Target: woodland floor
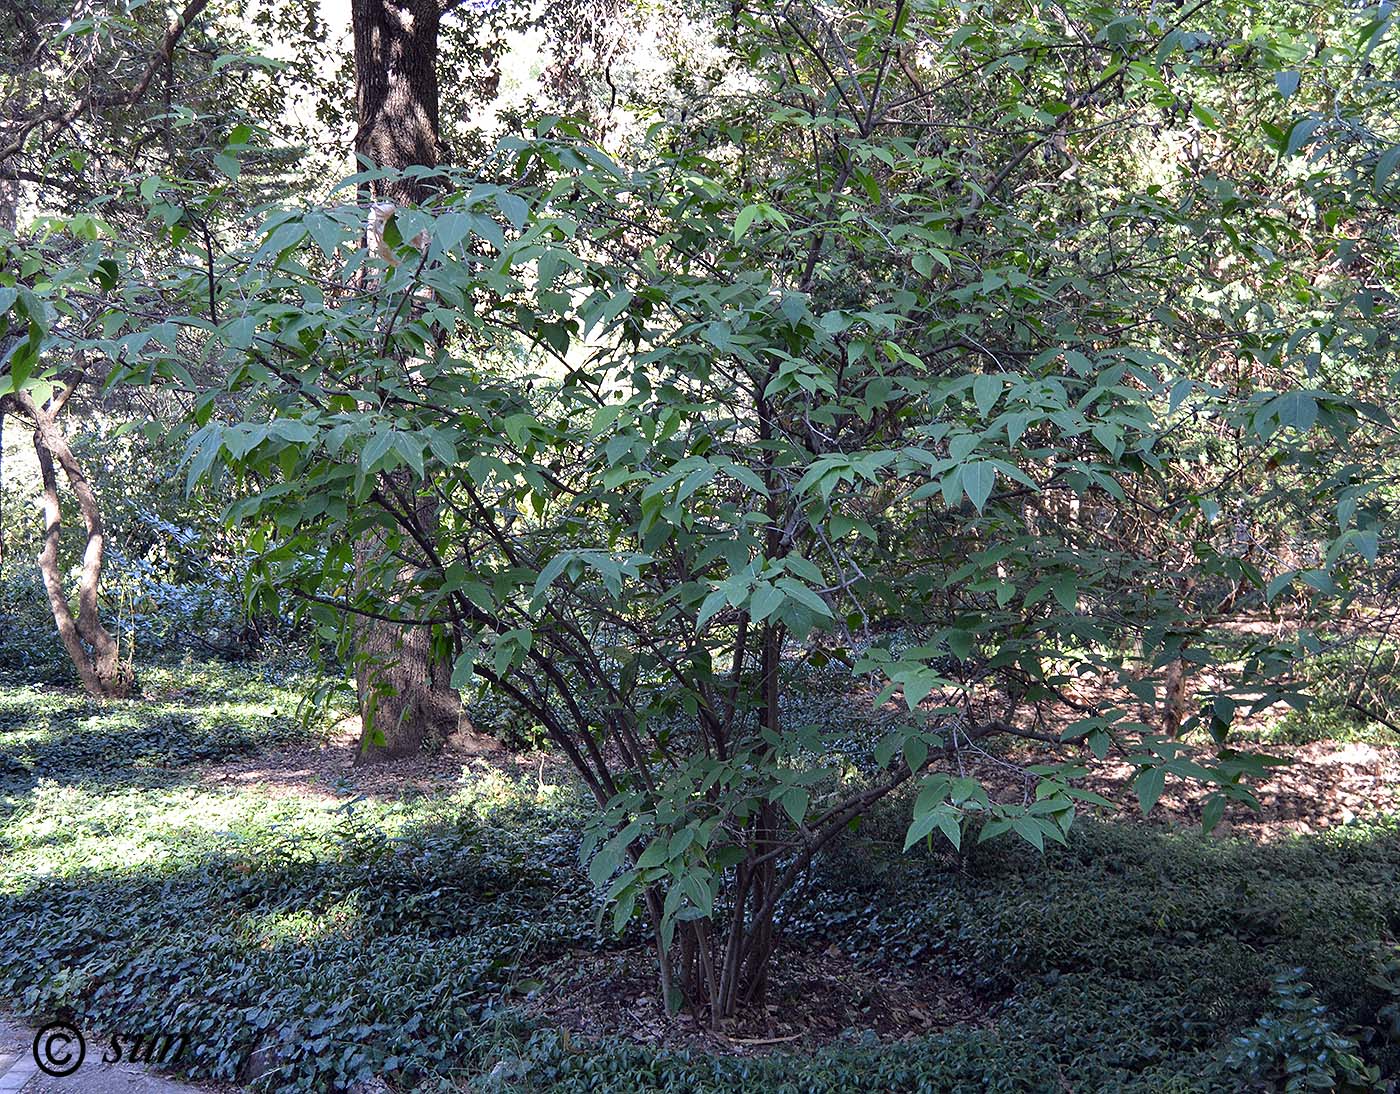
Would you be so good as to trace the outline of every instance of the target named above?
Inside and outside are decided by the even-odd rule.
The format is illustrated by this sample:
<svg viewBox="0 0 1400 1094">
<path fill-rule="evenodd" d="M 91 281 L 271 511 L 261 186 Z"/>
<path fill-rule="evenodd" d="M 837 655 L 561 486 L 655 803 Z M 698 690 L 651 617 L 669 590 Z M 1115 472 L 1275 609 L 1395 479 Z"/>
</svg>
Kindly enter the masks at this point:
<svg viewBox="0 0 1400 1094">
<path fill-rule="evenodd" d="M 977 1089 L 984 1071 L 989 1089 L 1034 1089 L 1051 1072 L 1065 1089 L 1157 1089 L 1219 1065 L 1228 1039 L 1267 1006 L 1269 976 L 1302 965 L 1341 1027 L 1361 1034 L 1379 1020 L 1359 955 L 1394 946 L 1400 927 L 1400 743 L 1375 732 L 1292 744 L 1270 739 L 1273 712 L 1244 727 L 1239 746 L 1290 760 L 1257 785 L 1261 811 L 1233 805 L 1211 837 L 1199 834 L 1201 788 L 1172 783 L 1146 818 L 1129 784 L 1132 766 L 1113 756 L 1082 784 L 1119 805 L 1051 855 L 1006 846 L 898 854 L 903 820 L 879 817 L 812 878 L 787 926 L 767 1000 L 716 1034 L 685 1013 L 669 1018 L 656 1000 L 653 966 L 639 932 L 612 940 L 591 929 L 595 907 L 573 851 L 586 812 L 564 768 L 547 754 L 512 752 L 485 735 L 462 734 L 434 755 L 357 767 L 355 722 L 347 718 L 310 735 L 289 718 L 300 684 L 218 666 L 184 666 L 149 674 L 142 701 L 125 707 L 95 704 L 70 690 L 0 684 L 0 1006 L 33 1021 L 58 1012 L 84 1017 L 100 1030 L 131 1020 L 207 1023 L 207 1046 L 185 1070 L 194 1080 L 288 1090 L 397 1089 L 507 1089 L 766 1089 L 784 1080 L 806 1089 L 861 1089 L 810 1067 L 895 1068 L 868 1088 Z M 964 759 L 999 800 L 1019 799 L 1033 751 Z M 1200 1012 L 1200 1028 L 1184 1037 L 1179 1014 Z M 1207 1080 L 1181 1089 L 1231 1089 Z M 1220 937 L 1200 931 L 1224 916 Z"/>
<path fill-rule="evenodd" d="M 598 954 L 589 948 L 569 952 L 530 974 L 528 1013 L 564 1029 L 581 1043 L 612 1036 L 654 1046 L 689 1047 L 741 1055 L 825 1044 L 850 1031 L 872 1033 L 884 1041 L 906 1040 L 948 1026 L 982 1023 L 999 1001 L 939 975 L 895 975 L 857 963 L 834 942 L 815 952 L 791 951 L 775 970 L 769 1002 L 742 1014 L 724 1033 L 713 1032 L 691 1015 L 667 1016 L 657 997 L 654 962 L 646 945 Z M 212 787 L 233 784 L 306 800 L 343 801 L 346 794 L 392 800 L 403 795 L 441 793 L 478 771 L 549 781 L 568 776 L 554 757 L 513 753 L 487 737 L 461 734 L 436 755 L 394 760 L 366 768 L 354 765 L 358 725 L 350 718 L 321 747 L 282 749 L 205 768 L 201 781 Z M 1283 760 L 1265 780 L 1251 782 L 1262 808 L 1232 802 L 1211 838 L 1268 842 L 1400 812 L 1400 745 L 1318 741 L 1300 745 L 1245 743 L 1240 748 Z M 1111 756 L 1074 784 L 1102 795 L 1119 807 L 1110 816 L 1119 823 L 1198 831 L 1206 786 L 1172 777 L 1156 807 L 1144 817 L 1130 783 L 1135 767 Z M 1026 792 L 1026 779 L 997 756 L 967 759 L 963 771 L 982 780 L 995 800 L 1014 800 Z M 1049 760 L 1051 755 L 1023 749 L 1014 756 L 1018 766 Z M 1199 743 L 1186 745 L 1189 754 L 1204 760 L 1212 750 Z"/>
<path fill-rule="evenodd" d="M 776 968 L 769 1001 L 742 1014 L 722 1032 L 715 1032 L 691 1015 L 667 1016 L 657 997 L 654 962 L 646 945 L 600 953 L 587 949 L 572 950 L 528 974 L 527 1013 L 562 1029 L 579 1042 L 618 1037 L 642 1044 L 748 1055 L 783 1048 L 811 1048 L 853 1032 L 901 1042 L 949 1026 L 983 1023 L 1000 1000 L 935 974 L 893 974 L 856 962 L 834 942 L 810 953 L 794 947 Z M 200 781 L 213 788 L 232 783 L 304 800 L 343 801 L 347 795 L 391 801 L 403 795 L 443 793 L 478 772 L 538 780 L 541 785 L 569 778 L 566 766 L 549 754 L 515 752 L 482 734 L 460 733 L 438 753 L 357 767 L 358 720 L 350 716 L 334 726 L 319 745 L 279 749 L 206 767 Z M 1233 802 L 1210 838 L 1268 842 L 1400 812 L 1400 746 L 1326 740 L 1295 744 L 1244 741 L 1236 747 L 1281 760 L 1266 779 L 1251 782 L 1261 809 Z M 1207 786 L 1171 777 L 1155 809 L 1143 815 L 1131 784 L 1135 766 L 1111 755 L 1074 784 L 1105 797 L 1117 807 L 1114 812 L 1090 809 L 1090 814 L 1124 823 L 1170 829 L 1199 830 Z M 994 800 L 1015 800 L 1032 789 L 1025 776 L 1005 762 L 1010 757 L 1019 768 L 1054 758 L 1031 747 L 1008 756 L 967 757 L 961 771 L 982 780 Z M 1245 734 L 1269 725 L 1282 714 L 1282 707 L 1240 721 Z M 1199 740 L 1182 742 L 1191 757 L 1206 760 L 1213 750 Z M 1107 701 L 1087 691 L 1080 699 Z M 1137 712 L 1146 720 L 1154 715 L 1145 707 Z"/>
</svg>

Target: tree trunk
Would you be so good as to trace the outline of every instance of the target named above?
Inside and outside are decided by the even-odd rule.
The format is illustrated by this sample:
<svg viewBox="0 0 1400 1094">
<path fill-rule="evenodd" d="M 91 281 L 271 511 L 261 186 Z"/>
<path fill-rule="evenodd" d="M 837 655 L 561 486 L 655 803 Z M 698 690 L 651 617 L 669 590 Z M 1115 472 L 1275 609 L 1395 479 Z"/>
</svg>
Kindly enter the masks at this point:
<svg viewBox="0 0 1400 1094">
<path fill-rule="evenodd" d="M 355 138 L 355 153 L 381 169 L 402 170 L 411 166 L 435 167 L 439 159 L 439 124 L 437 71 L 439 0 L 352 0 L 351 8 L 355 66 L 358 129 Z M 424 179 L 378 181 L 370 187 L 374 200 L 389 200 L 401 205 L 423 201 L 429 191 Z"/>
<path fill-rule="evenodd" d="M 351 0 L 358 126 L 354 152 L 380 169 L 400 171 L 411 166 L 435 167 L 439 156 L 437 63 L 439 0 Z M 461 716 L 460 696 L 450 686 L 451 665 L 445 657 L 434 656 L 431 630 L 426 627 L 407 627 L 380 620 L 358 619 L 354 637 L 358 704 L 363 725 L 358 764 L 416 754 L 430 738 L 444 738 L 457 730 Z M 430 191 L 425 179 L 376 180 L 367 190 L 369 199 L 403 205 L 424 201 Z M 356 546 L 357 570 L 384 546 L 378 537 L 368 536 Z M 431 505 L 414 514 L 427 529 L 434 525 Z M 398 484 L 406 495 L 414 488 L 406 479 Z M 413 571 L 406 569 L 399 576 L 406 579 Z"/>
<path fill-rule="evenodd" d="M 128 667 L 121 664 L 119 644 L 99 621 L 98 595 L 106 542 L 97 498 L 56 422 L 57 411 L 39 407 L 26 395 L 21 395 L 19 404 L 35 423 L 34 444 L 42 478 L 41 500 L 45 523 L 44 542 L 37 561 L 60 639 L 73 664 L 85 689 L 95 697 L 122 698 L 129 694 L 132 681 Z M 78 592 L 78 612 L 75 620 L 65 589 L 60 561 L 62 525 L 55 462 L 61 466 L 79 506 L 87 534 Z"/>
<path fill-rule="evenodd" d="M 12 235 L 17 231 L 18 223 L 18 209 L 20 198 L 20 189 L 18 181 L 11 179 L 0 178 L 0 232 Z"/>
<path fill-rule="evenodd" d="M 442 740 L 457 731 L 461 717 L 460 698 L 450 686 L 450 664 L 432 655 L 429 627 L 400 627 L 376 622 L 374 626 L 364 626 L 360 632 L 356 681 L 359 695 L 366 726 L 357 763 L 414 755 L 431 739 Z"/>
<path fill-rule="evenodd" d="M 1178 736 L 1190 700 L 1187 664 L 1184 658 L 1178 656 L 1168 664 L 1165 676 L 1164 691 L 1163 730 L 1167 737 L 1174 739 Z"/>
<path fill-rule="evenodd" d="M 451 657 L 434 654 L 431 628 L 427 626 L 404 626 L 383 620 L 361 619 L 355 625 L 356 688 L 363 726 L 357 764 L 415 755 L 430 741 L 443 741 L 459 729 L 462 717 L 461 697 L 450 685 Z M 378 536 L 366 536 L 356 547 L 356 570 L 364 570 L 371 552 L 382 550 L 383 544 Z M 399 580 L 409 580 L 414 571 L 410 567 L 399 572 Z"/>
</svg>

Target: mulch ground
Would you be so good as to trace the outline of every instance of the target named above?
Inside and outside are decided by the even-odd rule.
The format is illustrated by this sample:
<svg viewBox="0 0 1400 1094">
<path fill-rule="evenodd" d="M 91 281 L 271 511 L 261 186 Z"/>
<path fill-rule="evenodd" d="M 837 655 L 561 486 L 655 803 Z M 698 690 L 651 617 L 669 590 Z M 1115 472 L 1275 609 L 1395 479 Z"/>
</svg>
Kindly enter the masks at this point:
<svg viewBox="0 0 1400 1094">
<path fill-rule="evenodd" d="M 470 770 L 493 770 L 512 775 L 538 774 L 541 778 L 556 782 L 565 768 L 556 758 L 541 754 L 510 751 L 491 737 L 464 731 L 453 736 L 438 751 L 361 766 L 356 764 L 360 731 L 358 718 L 348 718 L 337 725 L 321 744 L 267 750 L 258 754 L 209 765 L 202 774 L 202 783 L 212 787 L 260 786 L 269 792 L 328 799 L 359 795 L 372 798 L 394 798 L 409 794 L 428 794 L 447 791 L 460 784 Z"/>
<path fill-rule="evenodd" d="M 1244 804 L 1230 804 L 1214 833 L 1263 841 L 1316 832 L 1372 815 L 1400 810 L 1400 747 L 1322 741 L 1299 746 L 1243 744 L 1237 748 L 1289 760 L 1289 764 L 1271 769 L 1267 778 L 1247 784 L 1262 806 L 1257 813 Z M 1169 826 L 1200 826 L 1204 802 L 1212 787 L 1170 776 L 1161 798 L 1149 815 L 1142 817 L 1131 781 L 1136 767 L 1111 755 L 1074 784 L 1099 794 L 1118 805 L 1111 818 Z M 964 762 L 967 773 L 981 779 L 994 800 L 1017 801 L 1028 791 L 1025 778 L 996 759 L 972 757 Z M 1018 765 L 1053 761 L 1056 757 L 1025 752 L 1014 757 Z M 1199 761 L 1208 762 L 1213 752 L 1203 746 L 1187 746 L 1186 752 Z"/>
<path fill-rule="evenodd" d="M 541 982 L 528 999 L 527 1008 L 549 1026 L 564 1029 L 577 1042 L 619 1038 L 655 1047 L 686 1048 L 740 1055 L 823 1046 L 835 1041 L 877 1038 L 884 1042 L 908 1040 L 942 1028 L 985 1022 L 994 1001 L 978 997 L 958 983 L 933 976 L 912 977 L 877 972 L 860 967 L 833 945 L 805 954 L 785 945 L 775 957 L 765 1003 L 749 1006 L 717 1032 L 688 1012 L 669 1017 L 659 999 L 655 959 L 647 948 L 598 954 L 587 950 L 567 955 L 536 974 Z"/>
</svg>

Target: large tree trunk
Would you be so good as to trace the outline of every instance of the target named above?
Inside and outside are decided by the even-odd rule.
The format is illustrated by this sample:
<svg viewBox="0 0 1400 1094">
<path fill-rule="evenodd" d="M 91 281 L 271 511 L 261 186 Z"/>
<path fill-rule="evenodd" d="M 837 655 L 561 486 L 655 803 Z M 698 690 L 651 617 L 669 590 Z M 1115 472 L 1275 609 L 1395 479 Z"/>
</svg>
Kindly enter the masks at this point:
<svg viewBox="0 0 1400 1094">
<path fill-rule="evenodd" d="M 356 79 L 357 129 L 354 152 L 382 169 L 400 170 L 413 166 L 435 167 L 439 159 L 439 124 L 437 71 L 439 0 L 352 0 L 351 9 Z M 429 189 L 421 178 L 377 183 L 371 188 L 374 199 L 404 204 L 423 201 Z"/>
<path fill-rule="evenodd" d="M 355 153 L 381 169 L 400 170 L 413 166 L 435 167 L 439 156 L 438 86 L 436 73 L 439 0 L 351 0 L 358 126 Z M 431 631 L 426 627 L 407 627 L 380 620 L 362 619 L 355 624 L 355 648 L 357 693 L 363 729 L 358 763 L 415 754 L 428 739 L 443 739 L 458 729 L 461 716 L 460 696 L 450 686 L 450 662 L 433 652 Z M 424 201 L 430 191 L 424 179 L 381 180 L 368 188 L 368 198 L 400 205 Z M 368 536 L 356 546 L 357 568 L 384 548 L 378 537 Z M 434 523 L 430 503 L 414 515 L 430 530 Z M 402 494 L 412 492 L 412 482 L 399 482 Z M 406 580 L 412 569 L 400 573 Z"/>
<path fill-rule="evenodd" d="M 459 695 L 450 685 L 451 659 L 433 655 L 430 627 L 401 626 L 377 620 L 366 620 L 357 625 L 356 678 L 363 727 L 358 763 L 415 755 L 429 741 L 445 739 L 458 730 L 463 712 Z"/>
<path fill-rule="evenodd" d="M 429 626 L 406 626 L 380 619 L 361 618 L 356 622 L 354 635 L 357 694 L 362 724 L 360 747 L 356 762 L 361 764 L 417 754 L 427 742 L 445 740 L 460 728 L 462 717 L 461 698 L 450 682 L 452 665 L 450 656 L 433 650 L 432 631 Z M 356 568 L 363 574 L 373 556 L 385 550 L 381 536 L 367 535 L 356 544 Z M 419 524 L 431 528 L 432 508 L 415 515 Z M 410 581 L 415 570 L 411 567 L 399 570 L 398 581 Z"/>
<path fill-rule="evenodd" d="M 132 681 L 128 666 L 121 664 L 119 644 L 99 621 L 98 594 L 104 559 L 105 537 L 97 498 L 57 423 L 57 410 L 38 407 L 28 395 L 20 395 L 20 407 L 35 423 L 34 445 L 42 477 L 41 501 L 45 524 L 43 545 L 37 561 L 60 639 L 74 665 L 85 689 L 94 696 L 119 699 L 129 694 Z M 75 619 L 69 602 L 60 561 L 62 522 L 55 461 L 61 466 L 82 514 L 87 536 L 78 590 L 78 612 Z"/>
</svg>

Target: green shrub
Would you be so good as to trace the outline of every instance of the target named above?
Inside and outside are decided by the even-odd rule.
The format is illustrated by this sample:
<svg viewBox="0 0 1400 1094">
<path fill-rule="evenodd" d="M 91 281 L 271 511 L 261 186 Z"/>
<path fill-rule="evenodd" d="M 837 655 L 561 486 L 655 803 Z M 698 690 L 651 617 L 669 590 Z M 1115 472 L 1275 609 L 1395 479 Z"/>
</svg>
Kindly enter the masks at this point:
<svg viewBox="0 0 1400 1094">
<path fill-rule="evenodd" d="M 1278 973 L 1273 980 L 1273 1002 L 1271 1010 L 1233 1042 L 1226 1059 L 1227 1067 L 1260 1089 L 1295 1091 L 1316 1090 L 1353 1091 L 1379 1089 L 1380 1069 L 1368 1066 L 1360 1059 L 1358 1042 L 1339 1033 L 1325 1005 L 1311 994 L 1311 985 L 1303 979 L 1305 970 L 1300 968 Z"/>
</svg>

